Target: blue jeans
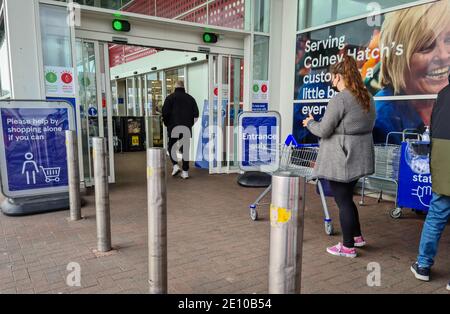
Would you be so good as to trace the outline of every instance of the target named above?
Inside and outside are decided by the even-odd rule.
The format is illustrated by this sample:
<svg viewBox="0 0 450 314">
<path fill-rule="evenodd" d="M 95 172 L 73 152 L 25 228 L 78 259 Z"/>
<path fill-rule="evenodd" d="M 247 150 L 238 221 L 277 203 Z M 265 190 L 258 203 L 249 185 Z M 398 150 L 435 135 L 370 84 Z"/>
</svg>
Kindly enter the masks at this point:
<svg viewBox="0 0 450 314">
<path fill-rule="evenodd" d="M 429 209 L 423 228 L 419 248 L 418 263 L 420 267 L 430 268 L 434 263 L 434 258 L 437 253 L 439 240 L 444 229 L 450 217 L 450 196 L 441 195 L 433 192 L 433 194 Z"/>
</svg>

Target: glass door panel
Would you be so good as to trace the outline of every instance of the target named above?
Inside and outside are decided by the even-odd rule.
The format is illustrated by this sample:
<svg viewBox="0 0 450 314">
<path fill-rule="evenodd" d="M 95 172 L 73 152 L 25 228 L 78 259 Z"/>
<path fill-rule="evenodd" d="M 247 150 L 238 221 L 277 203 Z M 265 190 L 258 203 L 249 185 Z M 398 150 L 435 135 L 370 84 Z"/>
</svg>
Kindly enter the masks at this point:
<svg viewBox="0 0 450 314">
<path fill-rule="evenodd" d="M 236 58 L 232 57 L 230 63 L 230 103 L 229 101 L 228 140 L 227 153 L 228 167 L 229 171 L 237 170 L 239 166 L 238 161 L 238 116 L 243 110 L 243 100 L 244 60 L 241 58 Z"/>
<path fill-rule="evenodd" d="M 109 77 L 109 69 L 106 65 L 107 61 L 105 56 L 106 50 L 104 45 L 94 41 L 88 41 L 76 39 L 76 65 L 79 89 L 79 97 L 81 133 L 80 137 L 81 141 L 84 175 L 84 181 L 86 186 L 92 186 L 94 182 L 92 150 L 92 137 L 107 137 L 108 149 L 111 143 L 110 128 L 111 123 L 107 118 L 112 115 L 112 110 L 108 110 L 108 104 L 111 105 L 111 97 L 110 84 L 107 80 Z M 110 181 L 114 182 L 113 167 L 113 160 L 110 153 L 108 158 L 109 166 Z"/>
<path fill-rule="evenodd" d="M 127 104 L 127 116 L 136 116 L 136 97 L 135 78 L 131 77 L 126 79 L 126 84 Z"/>
<path fill-rule="evenodd" d="M 145 77 L 142 75 L 138 75 L 140 76 L 136 76 L 136 89 L 137 95 L 136 112 L 136 116 L 141 117 L 145 116 L 144 112 L 145 102 Z"/>
<path fill-rule="evenodd" d="M 84 179 L 87 187 L 93 185 L 93 171 L 92 148 L 92 138 L 100 135 L 98 116 L 97 82 L 96 77 L 95 42 L 86 42 L 79 40 L 76 41 L 77 63 L 77 70 L 79 85 L 79 98 L 80 108 L 81 130 L 81 136 L 83 156 Z"/>
<path fill-rule="evenodd" d="M 163 95 L 162 73 L 158 72 L 148 74 L 146 77 L 147 109 L 147 115 L 146 119 L 147 123 L 147 129 L 148 147 L 163 147 L 163 128 L 162 117 Z"/>
<path fill-rule="evenodd" d="M 99 58 L 99 62 L 100 76 L 99 76 L 101 88 L 101 102 L 99 105 L 101 108 L 99 118 L 101 131 L 99 135 L 106 138 L 108 156 L 107 154 L 107 165 L 109 180 L 110 183 L 115 182 L 114 161 L 114 153 L 112 117 L 113 113 L 112 102 L 112 88 L 110 79 L 109 64 L 109 56 L 108 45 L 103 43 L 98 43 Z"/>
<path fill-rule="evenodd" d="M 237 144 L 237 119 L 238 115 L 243 109 L 243 59 L 230 56 L 219 55 L 215 56 L 213 55 L 209 57 L 210 99 L 209 103 L 212 103 L 209 109 L 209 124 L 210 126 L 209 139 L 210 146 L 209 151 L 210 161 L 210 173 L 229 173 L 239 171 L 238 165 Z"/>
<path fill-rule="evenodd" d="M 219 114 L 219 110 L 218 106 L 219 102 L 219 98 L 222 98 L 221 93 L 221 84 L 219 84 L 219 71 L 221 68 L 219 65 L 220 56 L 214 55 L 209 55 L 209 89 L 208 112 L 208 150 L 209 172 L 210 174 L 219 173 L 221 172 L 220 153 L 220 147 L 218 138 L 222 135 L 219 131 L 218 120 Z"/>
</svg>

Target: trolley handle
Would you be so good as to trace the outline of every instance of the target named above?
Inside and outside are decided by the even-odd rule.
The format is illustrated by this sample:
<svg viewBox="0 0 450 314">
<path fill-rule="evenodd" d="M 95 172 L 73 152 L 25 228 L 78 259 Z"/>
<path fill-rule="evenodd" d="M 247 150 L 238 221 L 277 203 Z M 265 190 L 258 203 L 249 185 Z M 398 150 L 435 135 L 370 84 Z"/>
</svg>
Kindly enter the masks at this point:
<svg viewBox="0 0 450 314">
<path fill-rule="evenodd" d="M 417 136 L 417 140 L 421 140 L 422 136 L 423 135 L 417 132 L 420 130 L 411 128 L 407 129 L 409 128 L 405 129 L 404 129 L 402 133 L 403 133 L 402 140 L 405 141 L 406 137 L 406 135 L 415 135 Z M 412 131 L 414 132 L 411 132 Z"/>
<path fill-rule="evenodd" d="M 419 141 L 422 138 L 421 134 L 417 133 L 407 132 L 410 131 L 419 131 L 416 129 L 406 129 L 401 132 L 395 131 L 397 132 L 389 132 L 386 137 L 386 143 L 385 141 L 386 146 L 390 143 L 389 139 L 391 135 L 401 135 L 402 137 L 402 141 L 405 141 L 406 135 L 415 135 Z"/>
<path fill-rule="evenodd" d="M 302 148 L 315 147 L 319 147 L 319 144 L 317 143 L 313 143 L 311 144 L 298 144 L 294 147 L 298 148 Z"/>
</svg>

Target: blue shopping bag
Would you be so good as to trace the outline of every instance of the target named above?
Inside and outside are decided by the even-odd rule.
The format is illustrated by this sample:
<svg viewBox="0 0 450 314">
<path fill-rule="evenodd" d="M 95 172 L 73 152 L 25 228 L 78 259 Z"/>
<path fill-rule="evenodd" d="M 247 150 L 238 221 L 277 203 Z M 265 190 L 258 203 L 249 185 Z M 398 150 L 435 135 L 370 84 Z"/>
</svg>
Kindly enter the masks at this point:
<svg viewBox="0 0 450 314">
<path fill-rule="evenodd" d="M 325 196 L 328 197 L 334 197 L 334 195 L 333 195 L 329 181 L 325 179 L 319 179 L 319 180 L 321 183 L 323 190 Z M 316 190 L 317 194 L 320 194 L 318 185 L 316 185 Z"/>
</svg>

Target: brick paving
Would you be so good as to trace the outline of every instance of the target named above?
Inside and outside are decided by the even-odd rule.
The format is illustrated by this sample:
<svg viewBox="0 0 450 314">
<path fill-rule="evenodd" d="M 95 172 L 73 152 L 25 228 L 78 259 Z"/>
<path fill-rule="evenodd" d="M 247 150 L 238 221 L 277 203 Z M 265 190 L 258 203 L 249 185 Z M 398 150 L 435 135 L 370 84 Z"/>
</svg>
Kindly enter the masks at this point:
<svg viewBox="0 0 450 314">
<path fill-rule="evenodd" d="M 93 192 L 86 195 L 87 204 L 83 209 L 84 220 L 77 222 L 67 222 L 68 210 L 24 217 L 8 217 L 0 214 L 0 293 L 144 293 L 148 292 L 147 277 L 147 249 L 145 156 L 142 152 L 116 155 L 118 183 L 111 186 L 112 241 L 117 251 L 114 255 L 98 258 L 91 252 L 96 246 L 96 232 L 94 198 Z M 191 170 L 191 179 L 184 181 L 179 178 L 168 178 L 168 259 L 169 293 L 267 293 L 269 223 L 267 206 L 260 209 L 260 222 L 250 221 L 247 207 L 262 190 L 241 188 L 236 182 L 236 175 L 208 175 L 205 171 Z M 414 279 L 409 268 L 416 255 L 419 238 L 424 218 L 408 210 L 404 210 L 404 216 L 398 220 L 391 219 L 387 213 L 394 204 L 387 202 L 378 203 L 373 199 L 367 199 L 367 205 L 360 207 L 361 224 L 369 246 L 358 250 L 359 257 L 354 260 L 327 255 L 324 248 L 341 240 L 337 212 L 333 201 L 328 199 L 337 234 L 331 238 L 324 233 L 321 205 L 313 187 L 309 185 L 305 225 L 302 285 L 302 293 L 447 293 L 445 286 L 450 277 L 450 231 L 448 227 L 443 235 L 431 282 L 423 283 Z M 381 287 L 369 287 L 366 282 L 369 262 L 378 262 L 381 267 Z M 65 283 L 69 272 L 66 268 L 71 261 L 81 265 L 81 287 L 70 287 Z"/>
</svg>

